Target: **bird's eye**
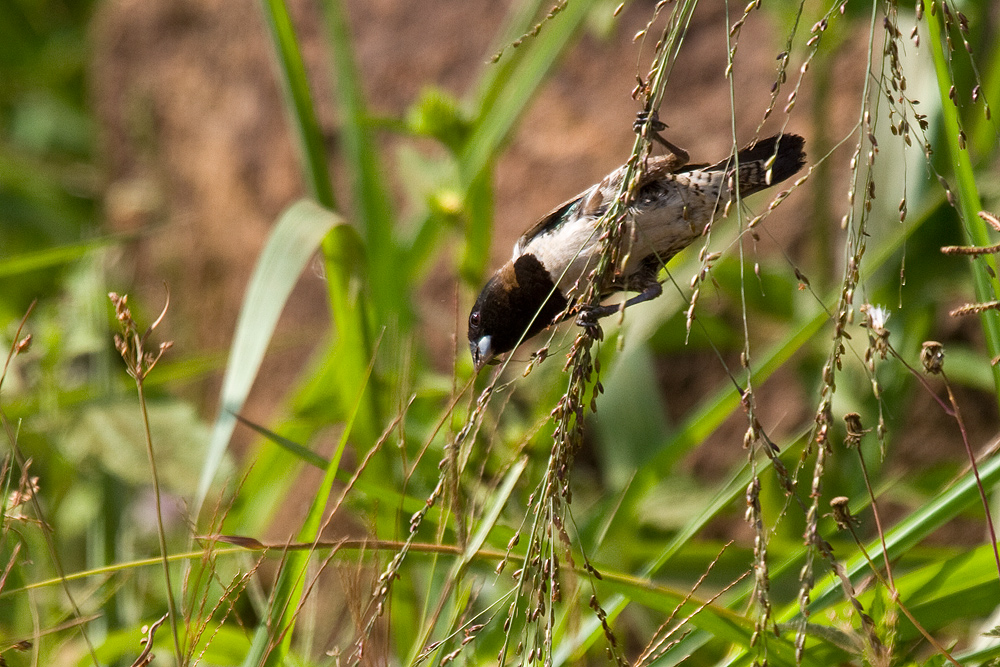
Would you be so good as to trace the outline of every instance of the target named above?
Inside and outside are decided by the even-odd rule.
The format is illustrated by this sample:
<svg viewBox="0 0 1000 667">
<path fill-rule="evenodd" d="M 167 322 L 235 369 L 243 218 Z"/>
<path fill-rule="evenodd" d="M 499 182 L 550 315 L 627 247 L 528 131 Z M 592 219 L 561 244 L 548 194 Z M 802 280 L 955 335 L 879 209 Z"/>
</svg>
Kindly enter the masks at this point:
<svg viewBox="0 0 1000 667">
<path fill-rule="evenodd" d="M 479 311 L 473 311 L 470 315 L 469 319 L 469 323 L 470 327 L 478 327 L 480 323 L 480 315 Z"/>
</svg>

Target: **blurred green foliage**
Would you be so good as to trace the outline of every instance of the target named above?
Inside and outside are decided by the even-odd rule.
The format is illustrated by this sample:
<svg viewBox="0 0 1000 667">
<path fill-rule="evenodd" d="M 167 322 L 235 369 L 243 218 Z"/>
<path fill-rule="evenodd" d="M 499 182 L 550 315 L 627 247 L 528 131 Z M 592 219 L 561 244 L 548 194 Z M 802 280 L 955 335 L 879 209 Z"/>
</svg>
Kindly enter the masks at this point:
<svg viewBox="0 0 1000 667">
<path fill-rule="evenodd" d="M 86 80 L 89 55 L 87 32 L 93 2 L 78 2 L 9 0 L 0 7 L 0 212 L 0 287 L 5 295 L 0 304 L 5 322 L 17 317 L 37 295 L 52 295 L 59 287 L 66 268 L 65 259 L 31 272 L 30 279 L 4 276 L 4 265 L 15 258 L 84 240 L 99 230 L 97 199 L 101 188 L 95 153 L 95 127 Z"/>
<path fill-rule="evenodd" d="M 747 212 L 740 210 L 711 240 L 722 256 L 709 266 L 693 247 L 671 262 L 665 296 L 606 326 L 606 340 L 595 349 L 603 388 L 572 472 L 573 511 L 566 517 L 532 515 L 552 447 L 550 413 L 567 388 L 562 356 L 576 330 L 563 326 L 551 340 L 552 357 L 521 378 L 532 341 L 498 383 L 474 377 L 462 342 L 451 372 L 443 372 L 422 341 L 414 300 L 441 265 L 458 278 L 466 304 L 484 279 L 493 233 L 493 169 L 517 124 L 560 56 L 588 29 L 614 35 L 613 5 L 573 0 L 539 25 L 549 8 L 538 2 L 514 5 L 494 41 L 503 53 L 462 100 L 428 84 L 401 118 L 379 119 L 367 105 L 343 6 L 333 0 L 321 3 L 337 81 L 335 101 L 342 124 L 337 156 L 352 179 L 349 208 L 334 200 L 327 151 L 294 27 L 281 0 L 263 0 L 259 6 L 268 25 L 311 200 L 291 205 L 278 222 L 250 283 L 220 392 L 221 413 L 212 427 L 167 389 L 170 379 L 200 377 L 222 365 L 219 351 L 176 350 L 151 374 L 148 412 L 167 502 L 165 520 L 183 615 L 181 644 L 191 665 L 207 645 L 207 664 L 342 664 L 366 640 L 367 660 L 408 665 L 493 664 L 505 645 L 508 662 L 598 663 L 604 650 L 634 661 L 675 607 L 687 622 L 646 664 L 794 664 L 797 632 L 807 637 L 801 664 L 944 664 L 899 604 L 965 664 L 983 664 L 1000 654 L 978 636 L 1000 597 L 993 549 L 983 542 L 985 513 L 962 452 L 962 434 L 939 378 L 920 380 L 918 355 L 925 339 L 945 339 L 948 378 L 967 416 L 981 439 L 996 420 L 997 389 L 990 363 L 991 329 L 947 318 L 949 307 L 976 299 L 968 260 L 940 254 L 940 247 L 977 238 L 964 193 L 978 189 L 985 207 L 996 209 L 997 130 L 984 105 L 1000 106 L 1000 53 L 987 2 L 964 4 L 972 61 L 963 52 L 958 9 L 951 8 L 953 50 L 942 49 L 956 91 L 954 103 L 938 91 L 925 22 L 897 5 L 766 8 L 766 17 L 791 37 L 789 82 L 776 99 L 779 113 L 805 59 L 818 86 L 808 122 L 814 232 L 794 257 L 751 254 Z M 142 415 L 112 346 L 103 250 L 119 242 L 100 225 L 102 189 L 87 75 L 93 3 L 11 0 L 0 4 L 0 317 L 9 341 L 33 298 L 39 302 L 26 327 L 36 337 L 5 375 L 0 396 L 5 432 L 0 573 L 0 653 L 8 664 L 132 664 L 142 627 L 165 609 L 142 436 Z M 238 465 L 226 458 L 229 441 L 257 371 L 298 272 L 317 248 L 323 253 L 333 327 L 272 424 Z M 816 415 L 847 263 L 862 242 L 861 274 L 832 402 L 831 452 L 815 495 Z M 871 92 L 853 108 L 859 123 L 848 137 L 831 137 L 825 115 L 843 56 L 839 48 L 860 33 L 872 36 Z M 871 574 L 884 568 L 860 457 L 842 446 L 847 412 L 859 412 L 869 430 L 860 449 L 879 504 L 899 599 Z M 526 552 L 535 525 L 556 542 L 561 600 L 511 577 L 542 555 Z M 774 458 L 742 451 L 747 396 L 781 417 L 773 422 Z M 889 340 L 899 355 L 866 362 L 869 338 L 860 305 L 890 303 Z M 901 103 L 882 50 L 886 24 L 904 32 L 906 75 L 919 104 Z M 853 209 L 825 153 L 843 139 L 842 152 L 859 148 Z M 952 452 L 926 466 L 892 467 L 896 448 L 924 437 L 928 450 Z M 802 540 L 811 524 L 829 541 L 856 598 Z M 261 540 L 280 533 L 266 557 L 201 539 L 219 533 Z M 826 512 L 835 495 L 845 495 L 861 521 L 856 542 Z M 946 139 L 961 128 L 974 151 L 970 168 L 953 170 Z M 282 554 L 283 541 L 350 538 L 373 540 L 329 545 Z M 806 627 L 799 600 L 809 559 L 818 560 Z M 987 458 L 979 470 L 989 493 L 1000 480 L 1000 459 Z M 381 153 L 378 132 L 393 132 L 405 145 L 392 155 Z M 762 527 L 746 523 L 748 488 L 755 488 Z M 766 542 L 767 575 L 753 569 L 755 540 Z M 916 112 L 925 116 L 932 161 L 921 152 Z M 689 278 L 706 271 L 691 321 Z M 907 150 L 896 127 L 905 112 L 916 144 Z M 155 637 L 159 660 L 169 660 L 168 624 Z M 699 450 L 714 458 L 709 475 L 692 470 Z M 402 190 L 408 202 L 403 220 L 387 194 Z M 25 500 L 31 476 L 40 477 L 37 504 Z M 972 264 L 982 288 L 992 280 L 980 259 Z M 962 215 L 950 204 L 936 176 L 949 183 Z M 911 25 L 920 25 L 921 48 L 905 41 Z M 158 306 L 135 305 L 141 326 Z M 336 504 L 341 509 L 329 528 L 324 513 Z M 524 620 L 534 606 L 546 610 L 540 620 Z M 870 176 L 878 196 L 865 201 Z M 849 212 L 848 232 L 836 225 Z"/>
</svg>

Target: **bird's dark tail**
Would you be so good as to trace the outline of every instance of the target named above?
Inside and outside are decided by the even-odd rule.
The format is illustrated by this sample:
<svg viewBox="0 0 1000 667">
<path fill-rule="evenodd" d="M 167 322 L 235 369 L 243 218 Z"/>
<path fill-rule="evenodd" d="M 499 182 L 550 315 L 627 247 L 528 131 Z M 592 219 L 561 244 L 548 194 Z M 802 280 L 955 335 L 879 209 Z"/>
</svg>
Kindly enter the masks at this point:
<svg viewBox="0 0 1000 667">
<path fill-rule="evenodd" d="M 792 134 L 779 134 L 759 141 L 738 152 L 740 195 L 745 196 L 784 181 L 799 171 L 805 165 L 804 139 L 800 136 Z"/>
</svg>

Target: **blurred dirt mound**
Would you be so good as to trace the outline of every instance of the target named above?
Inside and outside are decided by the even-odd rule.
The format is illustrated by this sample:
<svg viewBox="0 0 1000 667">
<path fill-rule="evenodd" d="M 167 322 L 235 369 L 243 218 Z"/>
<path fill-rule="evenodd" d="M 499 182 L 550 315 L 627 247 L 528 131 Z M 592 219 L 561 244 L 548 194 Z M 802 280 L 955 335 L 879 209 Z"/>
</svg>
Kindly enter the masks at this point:
<svg viewBox="0 0 1000 667">
<path fill-rule="evenodd" d="M 102 5 L 95 29 L 94 89 L 109 177 L 108 214 L 114 228 L 150 230 L 131 247 L 125 267 L 152 300 L 165 280 L 172 292 L 174 336 L 181 350 L 226 350 L 251 267 L 277 214 L 304 191 L 263 17 L 255 0 L 110 0 Z M 631 40 L 652 15 L 653 3 L 631 3 L 607 38 L 587 32 L 558 65 L 537 95 L 497 168 L 495 263 L 506 257 L 516 236 L 554 205 L 590 185 L 622 162 L 633 144 L 631 123 L 639 107 L 629 95 L 649 61 L 650 45 L 638 46 Z M 498 46 L 496 34 L 510 3 L 470 3 L 460 0 L 411 3 L 348 1 L 356 54 L 369 102 L 375 114 L 400 117 L 428 86 L 443 87 L 459 98 L 467 95 Z M 670 82 L 669 96 L 661 112 L 671 140 L 689 150 L 694 161 L 716 161 L 726 154 L 732 142 L 723 9 L 715 5 L 699 9 Z M 253 404 L 269 412 L 326 326 L 326 303 L 321 280 L 308 271 L 290 304 L 277 339 L 285 349 L 281 361 L 263 370 L 270 380 L 255 392 Z M 737 64 L 738 108 L 749 110 L 736 121 L 742 142 L 751 137 L 769 100 L 779 42 L 767 24 L 767 15 L 761 14 L 744 30 Z M 329 61 L 318 4 L 304 0 L 290 3 L 311 79 L 322 126 L 336 149 L 337 120 L 332 109 Z M 424 341 L 446 368 L 455 347 L 455 293 L 453 276 L 439 276 L 421 293 L 419 309 L 429 323 Z M 664 381 L 684 390 L 706 392 L 718 379 L 702 371 L 707 364 L 675 365 Z M 783 242 L 809 231 L 786 205 L 767 224 Z M 210 412 L 214 407 L 214 383 L 199 388 Z M 333 164 L 338 194 L 347 202 L 344 174 Z M 392 138 L 385 138 L 384 165 L 393 166 Z M 790 127 L 808 136 L 808 128 Z"/>
<path fill-rule="evenodd" d="M 256 4 L 250 0 L 153 2 L 117 0 L 103 4 L 95 23 L 94 93 L 110 184 L 107 201 L 109 224 L 114 228 L 149 232 L 131 246 L 126 268 L 146 288 L 166 280 L 172 292 L 174 333 L 188 350 L 226 349 L 250 269 L 274 218 L 286 204 L 302 194 L 294 151 L 282 110 L 281 94 L 273 74 L 267 38 Z"/>
<path fill-rule="evenodd" d="M 111 0 L 102 5 L 95 27 L 94 91 L 110 180 L 108 211 L 115 229 L 154 225 L 152 234 L 136 244 L 132 261 L 139 275 L 156 283 L 166 278 L 181 305 L 197 300 L 197 311 L 210 314 L 193 334 L 200 347 L 225 345 L 250 266 L 277 212 L 304 192 L 261 11 L 253 0 Z M 611 38 L 582 37 L 538 96 L 497 173 L 498 257 L 508 254 L 511 241 L 539 214 L 599 178 L 622 161 L 632 144 L 630 125 L 638 106 L 628 96 L 635 83 L 637 50 L 629 38 L 647 21 L 651 5 L 628 10 Z M 495 34 L 509 8 L 503 3 L 470 3 L 454 0 L 425 3 L 382 2 L 348 2 L 359 65 L 372 109 L 379 114 L 401 116 L 426 86 L 439 86 L 464 96 L 496 49 Z M 717 159 L 729 148 L 729 109 L 719 101 L 725 57 L 717 47 L 723 26 L 721 11 L 701 11 L 685 46 L 685 66 L 674 73 L 664 117 L 671 125 L 670 136 L 697 156 Z M 320 11 L 312 2 L 291 2 L 324 128 L 336 142 L 336 121 L 330 108 L 330 79 Z M 748 88 L 747 109 L 762 109 L 774 68 L 771 50 L 756 55 L 747 49 L 739 63 L 758 84 Z M 751 132 L 758 117 L 741 118 L 741 131 Z"/>
</svg>

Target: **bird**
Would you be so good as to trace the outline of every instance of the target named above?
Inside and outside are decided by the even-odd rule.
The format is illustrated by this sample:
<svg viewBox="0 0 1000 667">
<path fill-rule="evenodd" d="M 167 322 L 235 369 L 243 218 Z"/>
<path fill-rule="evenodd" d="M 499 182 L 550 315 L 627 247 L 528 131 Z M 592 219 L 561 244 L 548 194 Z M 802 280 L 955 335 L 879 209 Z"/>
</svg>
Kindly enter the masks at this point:
<svg viewBox="0 0 1000 667">
<path fill-rule="evenodd" d="M 782 182 L 797 173 L 806 163 L 803 137 L 793 134 L 778 134 L 756 142 L 715 164 L 688 164 L 689 155 L 659 134 L 667 126 L 652 118 L 653 137 L 666 148 L 666 154 L 649 157 L 624 220 L 623 242 L 626 253 L 604 284 L 599 285 L 601 300 L 623 290 L 639 293 L 623 303 L 592 307 L 579 313 L 578 324 L 592 327 L 599 318 L 658 296 L 663 292 L 657 275 L 667 261 L 706 232 L 733 195 L 738 163 L 739 196 L 746 196 Z M 482 289 L 470 313 L 468 323 L 469 346 L 476 372 L 549 326 L 571 317 L 584 280 L 597 267 L 603 244 L 598 223 L 619 194 L 628 166 L 622 165 L 593 186 L 555 208 L 524 233 L 515 244 L 511 259 L 498 269 Z M 634 127 L 638 133 L 646 120 L 641 114 Z"/>
</svg>

